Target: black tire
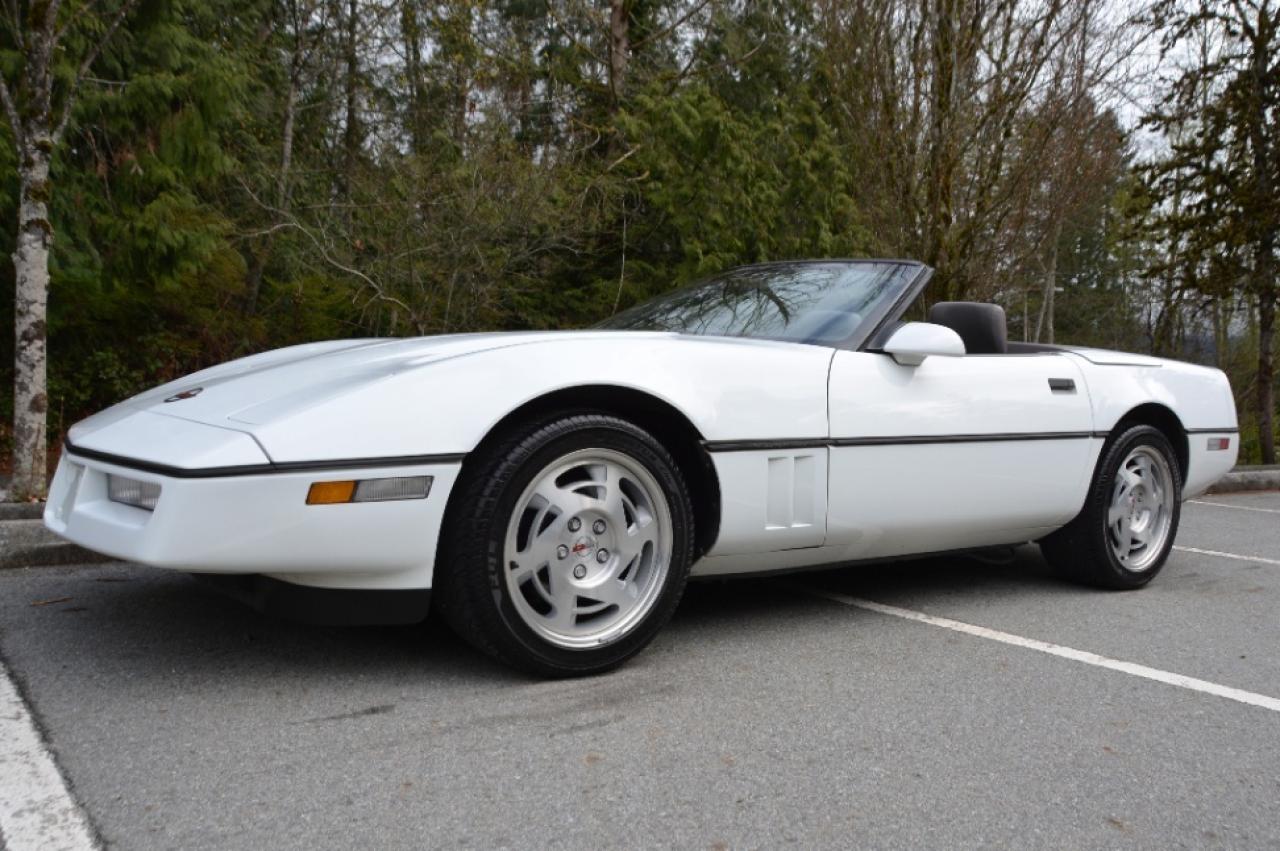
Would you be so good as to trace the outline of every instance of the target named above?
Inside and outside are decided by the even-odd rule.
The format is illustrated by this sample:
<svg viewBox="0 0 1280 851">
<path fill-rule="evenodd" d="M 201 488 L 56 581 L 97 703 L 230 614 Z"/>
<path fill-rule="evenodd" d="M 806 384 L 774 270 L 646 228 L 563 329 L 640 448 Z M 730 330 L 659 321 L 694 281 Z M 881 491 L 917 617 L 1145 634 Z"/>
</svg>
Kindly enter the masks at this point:
<svg viewBox="0 0 1280 851">
<path fill-rule="evenodd" d="M 604 413 L 577 412 L 545 417 L 500 438 L 467 463 L 450 499 L 435 570 L 433 605 L 459 635 L 481 651 L 510 666 L 541 677 L 570 677 L 597 674 L 615 668 L 645 648 L 671 617 L 683 593 L 694 552 L 693 512 L 686 484 L 672 456 L 651 434 L 629 422 Z M 552 643 L 524 623 L 502 574 L 507 526 L 525 489 L 546 467 L 567 454 L 584 449 L 602 449 L 624 454 L 654 477 L 667 502 L 671 517 L 670 564 L 646 614 L 623 634 L 603 645 L 569 649 Z"/>
<path fill-rule="evenodd" d="M 1041 541 L 1041 549 L 1051 567 L 1061 576 L 1101 588 L 1121 590 L 1137 589 L 1149 583 L 1162 569 L 1174 542 L 1180 517 L 1182 476 L 1175 452 L 1164 434 L 1149 425 L 1134 425 L 1114 434 L 1105 444 L 1091 483 L 1084 508 L 1069 524 Z M 1141 570 L 1133 570 L 1122 563 L 1112 546 L 1107 526 L 1107 519 L 1121 465 L 1140 446 L 1160 454 L 1167 465 L 1172 482 L 1173 494 L 1169 508 L 1169 530 L 1150 563 Z"/>
</svg>

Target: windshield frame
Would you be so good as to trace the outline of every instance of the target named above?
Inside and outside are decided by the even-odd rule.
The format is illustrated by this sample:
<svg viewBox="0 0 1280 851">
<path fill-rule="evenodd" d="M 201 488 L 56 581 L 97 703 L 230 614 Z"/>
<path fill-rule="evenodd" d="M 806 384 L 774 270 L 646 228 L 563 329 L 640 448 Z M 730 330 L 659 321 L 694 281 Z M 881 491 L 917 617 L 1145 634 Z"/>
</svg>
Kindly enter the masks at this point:
<svg viewBox="0 0 1280 851">
<path fill-rule="evenodd" d="M 928 283 L 935 270 L 918 261 L 886 258 L 813 258 L 807 259 L 772 261 L 729 267 L 713 275 L 655 297 L 661 298 L 672 293 L 705 285 L 717 277 L 744 270 L 803 265 L 894 265 L 916 270 L 890 298 L 886 298 L 878 308 L 866 316 L 862 324 L 847 338 L 821 342 L 777 341 L 795 345 L 809 345 L 832 349 L 858 351 L 882 343 L 883 332 L 897 322 Z M 731 335 L 691 334 L 680 330 L 672 333 L 695 337 L 720 337 L 724 339 L 768 339 L 772 338 Z M 613 316 L 593 327 L 603 330 L 627 330 L 611 329 L 606 326 Z"/>
</svg>

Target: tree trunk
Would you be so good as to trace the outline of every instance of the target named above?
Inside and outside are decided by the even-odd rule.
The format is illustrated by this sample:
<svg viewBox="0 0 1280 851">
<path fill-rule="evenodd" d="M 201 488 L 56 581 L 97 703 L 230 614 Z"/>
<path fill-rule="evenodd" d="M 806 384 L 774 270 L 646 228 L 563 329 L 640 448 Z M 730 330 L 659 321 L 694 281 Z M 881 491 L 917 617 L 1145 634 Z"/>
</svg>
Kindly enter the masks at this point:
<svg viewBox="0 0 1280 851">
<path fill-rule="evenodd" d="M 1276 239 L 1275 218 L 1253 215 L 1251 223 L 1255 229 L 1254 288 L 1259 297 L 1259 338 L 1257 384 L 1257 402 L 1262 464 L 1276 464 L 1275 441 L 1275 381 L 1274 354 L 1275 318 L 1280 289 L 1277 284 L 1275 255 Z M 1253 42 L 1251 66 L 1254 110 L 1250 114 L 1249 131 L 1251 144 L 1255 199 L 1262 202 L 1264 211 L 1272 202 L 1276 189 L 1271 182 L 1276 170 L 1275 126 L 1269 119 L 1267 104 L 1275 104 L 1277 92 L 1272 59 L 1277 22 L 1275 17 L 1268 18 L 1268 3 L 1258 8 L 1254 31 L 1258 35 Z"/>
<path fill-rule="evenodd" d="M 301 72 L 296 66 L 296 60 L 291 71 L 289 90 L 287 94 L 282 134 L 280 170 L 277 183 L 277 206 L 281 212 L 288 211 L 290 192 L 289 180 L 292 162 L 299 83 L 298 76 Z"/>
<path fill-rule="evenodd" d="M 953 206 L 957 140 L 953 131 L 958 63 L 957 44 L 960 8 L 948 0 L 930 8 L 932 35 L 930 65 L 932 88 L 929 116 L 928 156 L 925 178 L 927 182 L 925 194 L 927 215 L 926 260 L 936 271 L 933 290 L 939 293 L 940 300 L 957 300 L 964 297 L 964 289 L 954 275 L 950 250 L 954 216 Z"/>
<path fill-rule="evenodd" d="M 1224 327 L 1222 298 L 1216 295 L 1212 300 L 1212 314 L 1214 349 L 1214 363 L 1220 369 L 1224 369 L 1225 360 L 1223 339 L 1224 335 Z"/>
<path fill-rule="evenodd" d="M 359 67 L 358 42 L 358 0 L 349 0 L 346 23 L 345 66 L 345 122 L 343 147 L 344 153 L 342 184 L 342 199 L 349 203 L 353 196 L 353 185 L 360 143 L 358 123 L 358 83 L 357 78 Z"/>
<path fill-rule="evenodd" d="M 630 53 L 629 38 L 629 16 L 627 8 L 627 0 L 610 0 L 610 45 L 609 58 L 610 88 L 615 108 L 621 101 L 624 94 Z"/>
<path fill-rule="evenodd" d="M 20 165 L 20 189 L 18 227 L 15 250 L 12 256 L 16 276 L 15 299 L 14 467 L 10 498 L 23 499 L 43 496 L 46 490 L 47 368 L 47 304 L 49 281 L 49 257 L 53 231 L 48 217 L 49 175 L 52 141 L 49 131 L 38 132 L 29 126 L 24 134 L 27 140 Z"/>
<path fill-rule="evenodd" d="M 417 0 L 401 0 L 401 30 L 404 42 L 405 56 L 405 70 L 409 94 L 408 120 L 412 151 L 419 154 L 425 149 L 426 135 L 423 118 L 424 95 L 421 68 L 421 28 L 418 21 L 416 6 Z"/>
<path fill-rule="evenodd" d="M 79 57 L 69 56 L 59 40 L 66 23 L 60 28 L 58 2 L 27 3 L 24 17 L 18 15 L 19 4 L 10 4 L 15 23 L 10 35 L 22 45 L 17 85 L 11 90 L 5 77 L 0 75 L 0 91 L 14 140 L 18 160 L 19 200 L 15 249 L 12 256 L 15 271 L 14 474 L 9 498 L 19 500 L 44 497 L 47 489 L 47 305 L 50 280 L 49 261 L 53 235 L 48 209 L 51 194 L 50 169 L 53 152 L 65 132 L 79 85 L 104 46 L 130 12 L 135 0 L 123 0 L 108 19 L 101 19 L 101 36 Z M 55 112 L 53 99 L 54 57 L 59 55 L 79 63 L 79 69 L 64 90 L 61 105 Z"/>
<path fill-rule="evenodd" d="M 1056 282 L 1058 255 L 1058 244 L 1061 234 L 1061 222 L 1056 220 L 1052 227 L 1049 239 L 1049 254 L 1045 270 L 1044 293 L 1036 330 L 1035 342 L 1042 342 L 1042 332 L 1047 332 L 1043 342 L 1054 344 L 1054 303 L 1056 291 Z"/>
<path fill-rule="evenodd" d="M 1273 343 L 1275 335 L 1276 301 L 1276 288 L 1272 284 L 1259 293 L 1259 338 L 1257 377 L 1257 409 L 1262 464 L 1276 464 L 1275 439 L 1275 376 Z M 1257 271 L 1269 275 L 1271 263 L 1267 263 Z"/>
<path fill-rule="evenodd" d="M 291 62 L 289 87 L 286 98 L 281 147 L 281 161 L 277 178 L 276 209 L 272 216 L 272 221 L 278 223 L 288 212 L 290 193 L 289 178 L 292 160 L 300 73 L 301 48 L 297 47 Z M 246 278 L 246 295 L 244 313 L 251 316 L 257 312 L 264 272 L 271 255 L 274 239 L 274 230 L 266 234 L 258 250 L 250 252 L 249 266 Z"/>
</svg>

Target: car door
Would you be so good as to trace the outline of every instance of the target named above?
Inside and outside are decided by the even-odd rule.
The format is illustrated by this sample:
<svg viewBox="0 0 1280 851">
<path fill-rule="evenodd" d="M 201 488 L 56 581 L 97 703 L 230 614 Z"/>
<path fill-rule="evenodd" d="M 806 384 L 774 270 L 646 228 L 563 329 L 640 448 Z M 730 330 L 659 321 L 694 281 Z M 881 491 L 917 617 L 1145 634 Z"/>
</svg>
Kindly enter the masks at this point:
<svg viewBox="0 0 1280 851">
<path fill-rule="evenodd" d="M 1032 540 L 1070 519 L 1079 510 L 1101 441 L 1092 437 L 1092 413 L 1083 376 L 1070 357 L 1054 353 L 946 356 L 929 356 L 918 366 L 905 366 L 883 353 L 840 351 L 834 357 L 829 377 L 830 452 L 827 545 L 843 545 L 849 558 L 872 558 Z"/>
</svg>

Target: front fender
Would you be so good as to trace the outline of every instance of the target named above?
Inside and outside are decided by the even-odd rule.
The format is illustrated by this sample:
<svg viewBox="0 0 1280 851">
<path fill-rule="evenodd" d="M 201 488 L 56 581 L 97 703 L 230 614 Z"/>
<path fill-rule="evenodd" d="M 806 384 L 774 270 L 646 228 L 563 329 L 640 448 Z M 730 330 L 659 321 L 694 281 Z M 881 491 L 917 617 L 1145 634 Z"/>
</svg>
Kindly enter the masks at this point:
<svg viewBox="0 0 1280 851">
<path fill-rule="evenodd" d="M 750 340 L 616 333 L 596 336 L 546 339 L 481 352 L 408 369 L 250 430 L 275 462 L 470 452 L 507 413 L 548 393 L 588 385 L 607 385 L 628 388 L 652 395 L 681 411 L 707 440 L 827 437 L 826 379 L 833 351 L 822 347 Z"/>
</svg>

